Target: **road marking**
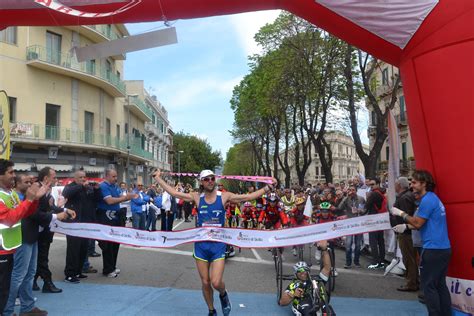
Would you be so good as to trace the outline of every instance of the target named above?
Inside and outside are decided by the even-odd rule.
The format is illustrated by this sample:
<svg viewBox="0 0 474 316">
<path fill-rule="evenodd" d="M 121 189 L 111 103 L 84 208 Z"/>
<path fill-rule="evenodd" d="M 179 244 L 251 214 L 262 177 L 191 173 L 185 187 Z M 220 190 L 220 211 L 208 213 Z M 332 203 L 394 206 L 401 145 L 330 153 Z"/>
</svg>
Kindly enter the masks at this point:
<svg viewBox="0 0 474 316">
<path fill-rule="evenodd" d="M 172 228 L 174 229 L 172 230 L 174 230 L 184 222 L 184 220 L 182 220 Z"/>
<path fill-rule="evenodd" d="M 253 247 L 252 249 L 251 249 L 253 253 L 257 260 L 262 261 L 262 259 L 258 253 Z"/>
</svg>

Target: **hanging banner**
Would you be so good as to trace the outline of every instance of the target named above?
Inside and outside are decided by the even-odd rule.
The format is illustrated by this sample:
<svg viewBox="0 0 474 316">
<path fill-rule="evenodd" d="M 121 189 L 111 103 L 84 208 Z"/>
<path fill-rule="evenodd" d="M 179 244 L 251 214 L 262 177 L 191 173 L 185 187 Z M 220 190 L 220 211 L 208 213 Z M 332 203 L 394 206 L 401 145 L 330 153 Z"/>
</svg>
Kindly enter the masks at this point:
<svg viewBox="0 0 474 316">
<path fill-rule="evenodd" d="M 57 221 L 50 223 L 51 231 L 72 236 L 108 241 L 142 247 L 163 248 L 175 247 L 182 244 L 201 241 L 217 241 L 243 248 L 256 248 L 283 247 L 301 244 L 313 243 L 318 241 L 331 239 L 343 236 L 390 229 L 390 225 L 388 213 L 369 215 L 331 222 L 278 230 L 260 230 L 233 228 L 209 227 L 202 227 L 179 231 L 170 232 L 166 231 L 158 231 L 152 232 L 123 227 L 108 226 L 99 224 L 75 223 L 68 223 Z"/>
<path fill-rule="evenodd" d="M 10 125 L 9 100 L 6 92 L 2 90 L 0 93 L 0 158 L 5 159 L 10 159 Z"/>
<path fill-rule="evenodd" d="M 34 2 L 38 4 L 58 12 L 69 15 L 74 16 L 80 17 L 91 18 L 103 17 L 112 16 L 126 11 L 135 6 L 141 2 L 141 0 L 120 1 L 123 2 L 127 2 L 125 5 L 114 11 L 110 12 L 98 13 L 86 12 L 74 9 L 68 6 L 64 5 L 59 1 L 55 0 L 34 0 Z"/>
<path fill-rule="evenodd" d="M 268 176 L 252 176 L 230 175 L 215 175 L 216 178 L 221 179 L 236 180 L 240 181 L 253 182 L 259 182 L 263 183 L 272 184 L 273 182 L 273 178 Z M 163 175 L 180 176 L 199 177 L 199 174 L 195 173 L 180 173 L 166 172 L 168 173 L 163 173 Z"/>
</svg>

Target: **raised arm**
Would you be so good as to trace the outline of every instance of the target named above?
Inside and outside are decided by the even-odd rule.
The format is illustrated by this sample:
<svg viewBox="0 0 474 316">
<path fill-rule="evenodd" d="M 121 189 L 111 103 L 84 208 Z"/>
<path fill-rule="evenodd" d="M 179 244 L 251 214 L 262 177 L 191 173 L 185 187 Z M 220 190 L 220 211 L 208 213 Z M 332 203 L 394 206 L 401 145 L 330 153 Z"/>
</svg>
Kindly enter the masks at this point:
<svg viewBox="0 0 474 316">
<path fill-rule="evenodd" d="M 259 198 L 264 194 L 269 192 L 273 190 L 273 187 L 277 182 L 275 178 L 272 179 L 273 184 L 272 186 L 268 184 L 262 188 L 252 193 L 248 194 L 237 194 L 229 192 L 224 192 L 223 195 L 224 199 L 223 202 L 224 204 L 229 201 L 231 202 L 240 203 L 242 202 L 255 200 Z"/>
<path fill-rule="evenodd" d="M 158 170 L 153 174 L 153 177 L 157 183 L 159 185 L 167 192 L 172 196 L 176 198 L 178 198 L 188 202 L 196 201 L 195 197 L 193 193 L 186 193 L 177 191 L 175 188 L 167 184 L 161 177 L 161 172 L 162 171 Z"/>
</svg>

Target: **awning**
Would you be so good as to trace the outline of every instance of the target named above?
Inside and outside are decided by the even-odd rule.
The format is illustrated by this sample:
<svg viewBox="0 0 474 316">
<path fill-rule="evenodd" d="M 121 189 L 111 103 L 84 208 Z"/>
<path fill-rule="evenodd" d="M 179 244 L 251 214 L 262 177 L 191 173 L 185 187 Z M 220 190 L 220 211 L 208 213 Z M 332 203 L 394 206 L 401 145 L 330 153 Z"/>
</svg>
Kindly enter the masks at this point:
<svg viewBox="0 0 474 316">
<path fill-rule="evenodd" d="M 83 166 L 83 170 L 87 173 L 103 173 L 105 170 L 105 168 L 100 166 Z"/>
<path fill-rule="evenodd" d="M 36 167 L 38 171 L 42 169 L 47 166 L 50 167 L 56 171 L 71 171 L 73 170 L 73 166 L 72 165 L 62 164 L 36 164 Z"/>
<path fill-rule="evenodd" d="M 14 166 L 14 170 L 17 171 L 31 171 L 32 165 L 31 163 L 17 163 L 15 162 Z"/>
</svg>

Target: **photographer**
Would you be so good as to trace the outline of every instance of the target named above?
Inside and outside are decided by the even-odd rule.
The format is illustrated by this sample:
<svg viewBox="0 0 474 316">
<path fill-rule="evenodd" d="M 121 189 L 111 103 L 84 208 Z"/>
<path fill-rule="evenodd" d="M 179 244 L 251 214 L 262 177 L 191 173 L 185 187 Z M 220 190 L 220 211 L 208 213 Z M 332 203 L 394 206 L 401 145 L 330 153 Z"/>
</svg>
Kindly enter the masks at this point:
<svg viewBox="0 0 474 316">
<path fill-rule="evenodd" d="M 74 177 L 74 181 L 65 186 L 63 191 L 63 195 L 67 200 L 66 207 L 75 211 L 77 216 L 73 222 L 93 222 L 95 217 L 95 209 L 96 202 L 100 197 L 99 187 L 97 183 L 88 182 L 85 178 L 85 172 L 81 170 L 75 172 Z M 66 235 L 67 243 L 66 262 L 65 271 L 65 282 L 78 283 L 80 278 L 88 277 L 82 273 L 83 264 L 87 256 L 88 243 L 88 239 L 84 238 Z"/>
</svg>

